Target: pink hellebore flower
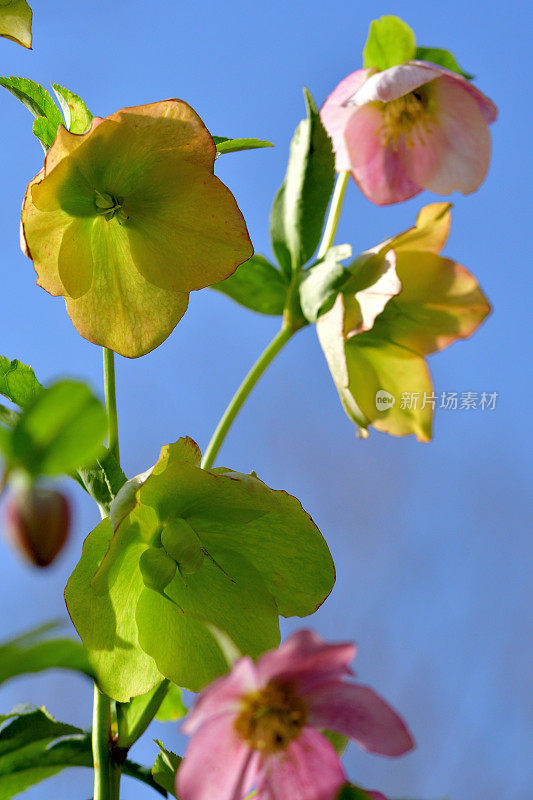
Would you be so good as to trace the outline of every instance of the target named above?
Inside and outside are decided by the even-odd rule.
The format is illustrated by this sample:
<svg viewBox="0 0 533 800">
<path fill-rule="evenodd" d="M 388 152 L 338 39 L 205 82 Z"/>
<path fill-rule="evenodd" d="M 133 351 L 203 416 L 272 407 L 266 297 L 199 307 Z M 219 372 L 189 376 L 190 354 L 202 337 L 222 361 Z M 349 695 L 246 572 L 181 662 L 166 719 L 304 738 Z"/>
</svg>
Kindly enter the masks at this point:
<svg viewBox="0 0 533 800">
<path fill-rule="evenodd" d="M 327 644 L 314 632 L 302 631 L 292 635 L 279 649 L 266 652 L 255 665 L 248 656 L 237 661 L 231 673 L 217 680 L 201 694 L 183 726 L 184 733 L 193 736 L 177 775 L 177 794 L 183 800 L 242 800 L 254 785 L 257 789 L 257 800 L 332 800 L 346 780 L 339 756 L 321 729 L 332 730 L 352 739 L 366 750 L 388 756 L 398 756 L 413 748 L 413 741 L 404 723 L 392 708 L 368 687 L 344 680 L 353 673 L 348 665 L 355 655 L 357 649 L 351 643 Z"/>
<path fill-rule="evenodd" d="M 475 191 L 485 178 L 490 161 L 491 145 L 488 125 L 497 119 L 497 110 L 492 101 L 460 75 L 437 65 L 422 61 L 410 61 L 378 72 L 368 69 L 357 70 L 342 81 L 324 103 L 320 113 L 323 123 L 333 142 L 337 172 L 349 171 L 365 195 L 375 204 L 384 205 L 406 200 L 424 189 L 445 195 L 457 190 L 465 194 Z"/>
</svg>

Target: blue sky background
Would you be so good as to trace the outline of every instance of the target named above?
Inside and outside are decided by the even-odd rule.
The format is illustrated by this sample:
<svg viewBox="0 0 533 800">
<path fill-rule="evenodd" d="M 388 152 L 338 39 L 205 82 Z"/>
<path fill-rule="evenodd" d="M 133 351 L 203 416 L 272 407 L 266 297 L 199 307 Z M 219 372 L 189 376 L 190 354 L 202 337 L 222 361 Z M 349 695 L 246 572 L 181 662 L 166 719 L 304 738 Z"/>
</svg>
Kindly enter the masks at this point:
<svg viewBox="0 0 533 800">
<path fill-rule="evenodd" d="M 224 156 L 217 163 L 217 174 L 231 187 L 246 218 L 256 250 L 269 255 L 267 219 L 272 198 L 283 176 L 290 137 L 303 112 L 302 85 L 309 86 L 319 105 L 342 77 L 357 68 L 370 19 L 396 12 L 414 27 L 420 45 L 448 47 L 500 108 L 500 119 L 492 128 L 495 156 L 486 182 L 474 197 L 456 196 L 451 238 L 445 251 L 473 271 L 493 303 L 494 313 L 473 338 L 430 359 L 437 391 L 499 392 L 495 411 L 436 411 L 434 442 L 427 445 L 374 433 L 367 442 L 358 441 L 342 410 L 312 328 L 300 332 L 261 381 L 224 447 L 220 462 L 242 471 L 256 470 L 268 484 L 296 494 L 322 530 L 337 562 L 338 580 L 333 594 L 310 623 L 326 637 L 358 641 L 357 674 L 395 704 L 410 724 L 419 746 L 409 757 L 390 761 L 349 748 L 347 762 L 351 778 L 393 797 L 462 800 L 526 800 L 533 777 L 526 749 L 532 659 L 527 614 L 531 609 L 530 575 L 532 382 L 531 377 L 531 196 L 530 29 L 527 3 L 463 2 L 346 3 L 341 1 L 201 2 L 35 2 L 33 53 L 0 40 L 0 74 L 25 75 L 46 85 L 56 81 L 80 93 L 94 113 L 105 115 L 121 107 L 177 96 L 190 102 L 215 135 L 263 137 L 275 142 L 275 149 Z M 221 412 L 251 362 L 275 332 L 279 321 L 254 315 L 208 289 L 191 297 L 190 311 L 166 343 L 141 361 L 117 360 L 122 463 L 130 476 L 153 464 L 160 446 L 188 433 L 204 448 Z M 42 166 L 42 153 L 27 111 L 6 93 L 1 95 L 0 224 L 3 301 L 0 316 L 0 353 L 30 363 L 44 382 L 66 373 L 83 377 L 101 392 L 100 351 L 77 336 L 62 303 L 35 286 L 33 267 L 18 249 L 19 208 L 26 183 Z M 71 544 L 47 573 L 29 570 L 0 540 L 0 636 L 5 637 L 64 612 L 62 589 L 80 553 L 82 540 L 98 520 L 97 512 L 74 485 L 67 486 L 76 510 Z M 83 679 L 58 673 L 14 681 L 0 689 L 1 713 L 21 701 L 44 703 L 57 718 L 82 725 L 90 724 L 91 688 Z M 351 183 L 337 240 L 362 250 L 411 225 L 420 206 L 437 198 L 427 193 L 397 207 L 374 208 Z M 80 769 L 27 792 L 27 800 L 87 800 L 91 793 L 90 773 Z M 154 725 L 149 732 L 180 752 L 183 742 L 175 725 Z M 150 790 L 125 779 L 123 800 L 149 798 Z M 148 735 L 133 753 L 139 760 L 152 761 L 157 749 Z M 284 624 L 284 633 L 303 624 L 293 619 Z"/>
</svg>

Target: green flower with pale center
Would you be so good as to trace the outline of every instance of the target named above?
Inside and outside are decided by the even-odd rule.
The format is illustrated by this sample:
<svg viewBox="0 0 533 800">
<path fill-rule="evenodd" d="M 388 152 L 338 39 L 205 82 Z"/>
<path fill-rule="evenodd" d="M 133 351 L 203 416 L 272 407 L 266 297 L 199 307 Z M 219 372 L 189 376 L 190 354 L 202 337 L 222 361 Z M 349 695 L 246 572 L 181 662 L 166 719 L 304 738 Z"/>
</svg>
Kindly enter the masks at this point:
<svg viewBox="0 0 533 800">
<path fill-rule="evenodd" d="M 213 139 L 196 113 L 182 100 L 171 100 L 123 109 L 104 119 L 95 118 L 86 134 L 72 134 L 61 126 L 42 170 L 27 188 L 22 214 L 22 247 L 34 262 L 39 285 L 54 296 L 62 295 L 74 325 L 84 338 L 129 357 L 138 357 L 154 349 L 166 339 L 187 309 L 189 293 L 225 279 L 254 253 L 244 219 L 230 190 L 213 174 L 216 149 Z"/>
</svg>

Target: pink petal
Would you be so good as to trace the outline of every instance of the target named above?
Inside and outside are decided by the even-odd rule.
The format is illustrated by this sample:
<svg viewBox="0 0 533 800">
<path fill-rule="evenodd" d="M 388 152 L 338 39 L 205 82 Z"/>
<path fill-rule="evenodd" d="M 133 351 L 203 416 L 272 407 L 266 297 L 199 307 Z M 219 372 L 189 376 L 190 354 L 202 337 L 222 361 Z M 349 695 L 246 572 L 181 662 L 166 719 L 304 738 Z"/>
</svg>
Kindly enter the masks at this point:
<svg viewBox="0 0 533 800">
<path fill-rule="evenodd" d="M 360 106 L 373 101 L 389 102 L 411 92 L 420 86 L 442 75 L 443 68 L 423 62 L 407 62 L 373 74 L 366 81 L 354 94 L 349 101 L 352 105 Z"/>
<path fill-rule="evenodd" d="M 336 731 L 354 740 L 365 750 L 389 756 L 398 756 L 414 748 L 414 742 L 405 724 L 396 712 L 378 695 L 369 687 L 337 681 L 321 687 L 305 697 L 309 705 L 309 723 L 316 727 Z"/>
<path fill-rule="evenodd" d="M 406 200 L 421 192 L 421 186 L 408 174 L 404 164 L 404 158 L 406 147 L 404 141 L 399 141 L 397 149 L 383 147 L 380 131 L 383 124 L 383 118 L 381 110 L 373 104 L 355 109 L 347 127 L 345 136 L 347 149 L 350 154 L 352 176 L 368 199 L 381 206 Z"/>
<path fill-rule="evenodd" d="M 276 650 L 270 651 L 261 656 L 256 666 L 258 677 L 262 685 L 273 679 L 289 680 L 293 682 L 297 691 L 308 691 L 314 686 L 352 674 L 348 664 L 355 658 L 356 652 L 355 644 L 349 643 L 328 644 L 314 631 L 302 630 L 292 635 Z"/>
<path fill-rule="evenodd" d="M 487 124 L 494 122 L 498 116 L 498 110 L 495 104 L 475 86 L 469 81 L 459 74 L 444 68 L 422 61 L 412 61 L 411 64 L 432 68 L 439 71 L 439 76 L 435 77 L 442 77 L 446 76 L 460 85 L 475 99 Z"/>
<path fill-rule="evenodd" d="M 304 728 L 299 738 L 291 743 L 287 748 L 278 755 L 265 757 L 259 772 L 257 790 L 257 800 L 333 800 L 346 779 L 340 760 L 334 748 L 326 738 L 312 728 Z"/>
<path fill-rule="evenodd" d="M 435 117 L 427 131 L 422 126 L 411 132 L 412 146 L 405 149 L 403 156 L 406 171 L 412 180 L 427 189 L 440 194 L 448 194 L 457 189 L 466 195 L 476 190 L 485 178 L 490 161 L 491 145 L 489 130 L 478 104 L 471 94 L 457 80 L 442 76 L 431 84 L 432 101 L 435 105 Z"/>
<path fill-rule="evenodd" d="M 199 696 L 181 727 L 182 731 L 189 736 L 195 733 L 202 724 L 216 716 L 230 712 L 238 713 L 240 697 L 255 690 L 258 685 L 255 666 L 249 657 L 242 657 L 234 666 L 230 673 L 217 679 L 206 688 Z"/>
<path fill-rule="evenodd" d="M 344 133 L 347 124 L 354 111 L 353 107 L 345 105 L 346 100 L 355 94 L 371 72 L 366 69 L 359 69 L 348 76 L 342 81 L 338 85 L 325 101 L 320 111 L 320 115 L 325 128 L 332 141 L 336 159 L 336 168 L 338 172 L 350 170 L 350 158 L 345 144 Z"/>
<path fill-rule="evenodd" d="M 237 734 L 233 725 L 234 715 L 227 714 L 211 720 L 201 727 L 191 740 L 187 748 L 184 759 L 177 773 L 176 785 L 177 796 L 183 800 L 241 800 L 250 790 L 256 778 L 258 765 L 258 757 Z"/>
</svg>

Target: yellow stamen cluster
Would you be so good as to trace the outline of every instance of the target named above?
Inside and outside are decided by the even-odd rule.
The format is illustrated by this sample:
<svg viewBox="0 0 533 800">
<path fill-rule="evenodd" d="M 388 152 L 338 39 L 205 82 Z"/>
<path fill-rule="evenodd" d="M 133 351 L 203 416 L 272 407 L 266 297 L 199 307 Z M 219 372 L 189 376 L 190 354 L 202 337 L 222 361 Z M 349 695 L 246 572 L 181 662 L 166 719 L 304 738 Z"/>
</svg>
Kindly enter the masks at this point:
<svg viewBox="0 0 533 800">
<path fill-rule="evenodd" d="M 428 133 L 432 127 L 428 107 L 428 97 L 421 90 L 407 94 L 387 103 L 380 104 L 383 116 L 383 123 L 379 130 L 383 146 L 397 150 L 401 139 L 405 136 L 405 142 L 408 147 L 413 146 L 412 131 L 417 127 L 417 135 L 420 140 L 421 129 Z"/>
<path fill-rule="evenodd" d="M 291 685 L 287 683 L 273 681 L 267 684 L 264 689 L 246 696 L 242 701 L 241 711 L 235 722 L 235 728 L 239 736 L 246 741 L 251 748 L 266 753 L 272 753 L 284 749 L 295 739 L 299 736 L 306 722 L 307 716 L 307 709 L 304 700 L 296 693 Z"/>
</svg>

